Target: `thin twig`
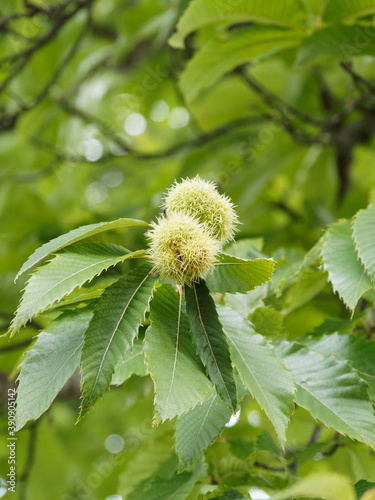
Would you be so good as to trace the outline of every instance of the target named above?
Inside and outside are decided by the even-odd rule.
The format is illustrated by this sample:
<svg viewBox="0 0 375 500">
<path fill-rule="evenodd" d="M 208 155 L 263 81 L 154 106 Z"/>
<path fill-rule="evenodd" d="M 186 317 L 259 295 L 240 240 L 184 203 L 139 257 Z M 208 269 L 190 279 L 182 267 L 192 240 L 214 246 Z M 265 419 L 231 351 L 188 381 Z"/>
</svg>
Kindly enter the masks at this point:
<svg viewBox="0 0 375 500">
<path fill-rule="evenodd" d="M 40 421 L 38 420 L 32 423 L 29 428 L 30 433 L 27 456 L 23 472 L 20 478 L 20 500 L 27 500 L 27 486 L 30 476 L 35 460 L 36 444 L 37 432 L 37 427 Z"/>
<path fill-rule="evenodd" d="M 277 472 L 285 472 L 286 470 L 285 468 L 281 467 L 272 467 L 257 461 L 255 461 L 254 464 L 254 466 L 261 468 L 268 471 Z"/>
<path fill-rule="evenodd" d="M 360 75 L 354 71 L 351 63 L 349 62 L 341 62 L 340 64 L 341 66 L 351 77 L 355 86 L 356 86 L 358 90 L 361 90 L 361 86 L 365 87 L 371 94 L 366 93 L 366 94 L 372 96 L 370 97 L 374 98 L 375 90 L 375 85 L 370 81 Z"/>
</svg>

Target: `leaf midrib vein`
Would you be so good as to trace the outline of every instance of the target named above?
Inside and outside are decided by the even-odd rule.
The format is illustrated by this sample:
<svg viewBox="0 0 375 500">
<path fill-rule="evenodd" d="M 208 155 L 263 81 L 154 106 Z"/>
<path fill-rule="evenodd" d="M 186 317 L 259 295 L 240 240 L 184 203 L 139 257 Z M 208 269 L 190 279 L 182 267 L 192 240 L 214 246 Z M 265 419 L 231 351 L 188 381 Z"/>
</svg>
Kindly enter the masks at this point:
<svg viewBox="0 0 375 500">
<path fill-rule="evenodd" d="M 92 399 L 93 393 L 97 385 L 102 369 L 105 358 L 108 352 L 110 346 L 121 322 L 128 308 L 134 297 L 148 277 L 149 277 L 152 271 L 151 272 L 146 274 L 146 275 L 137 287 L 131 296 L 126 305 L 119 319 L 109 340 L 101 361 L 95 381 L 89 396 L 86 402 L 85 406 L 87 407 Z"/>
<path fill-rule="evenodd" d="M 200 322 L 202 326 L 208 344 L 213 358 L 218 371 L 218 372 L 223 384 L 229 400 L 230 401 L 232 406 L 233 406 L 232 401 L 230 397 L 229 392 L 224 381 L 221 371 L 219 368 L 216 358 L 213 352 L 209 337 L 204 324 L 201 314 L 198 297 L 197 295 L 196 288 L 195 284 L 193 284 L 193 287 L 196 301 L 198 314 Z"/>
</svg>

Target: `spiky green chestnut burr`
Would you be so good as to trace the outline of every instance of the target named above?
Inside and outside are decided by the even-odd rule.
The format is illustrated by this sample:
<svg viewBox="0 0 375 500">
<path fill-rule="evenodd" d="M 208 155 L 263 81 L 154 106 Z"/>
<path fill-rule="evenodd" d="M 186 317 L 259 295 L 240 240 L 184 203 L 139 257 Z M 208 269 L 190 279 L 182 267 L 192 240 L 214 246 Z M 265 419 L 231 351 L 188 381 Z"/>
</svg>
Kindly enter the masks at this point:
<svg viewBox="0 0 375 500">
<path fill-rule="evenodd" d="M 167 212 L 166 217 L 158 218 L 157 223 L 153 223 L 153 229 L 148 232 L 147 236 L 149 240 L 149 257 L 160 276 L 173 280 L 180 284 L 184 283 L 188 284 L 192 282 L 197 281 L 205 275 L 213 267 L 218 249 L 218 243 L 208 232 L 204 225 L 186 213 L 180 212 Z"/>
<path fill-rule="evenodd" d="M 182 211 L 196 218 L 205 225 L 212 236 L 219 241 L 222 245 L 232 240 L 238 223 L 238 217 L 234 209 L 234 206 L 228 197 L 222 195 L 218 192 L 214 183 L 203 180 L 197 175 L 194 179 L 185 179 L 179 183 L 176 182 L 169 190 L 166 195 L 164 201 L 164 206 L 167 211 Z"/>
</svg>

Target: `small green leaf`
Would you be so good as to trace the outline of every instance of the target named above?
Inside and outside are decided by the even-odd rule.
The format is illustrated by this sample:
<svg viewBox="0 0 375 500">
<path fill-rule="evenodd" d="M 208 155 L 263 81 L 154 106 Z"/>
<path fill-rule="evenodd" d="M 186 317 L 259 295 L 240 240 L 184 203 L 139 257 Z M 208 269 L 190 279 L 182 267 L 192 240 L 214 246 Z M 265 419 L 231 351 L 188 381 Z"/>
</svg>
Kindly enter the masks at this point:
<svg viewBox="0 0 375 500">
<path fill-rule="evenodd" d="M 324 269 L 328 271 L 329 279 L 332 284 L 334 291 L 338 293 L 340 297 L 350 310 L 354 311 L 358 301 L 363 294 L 372 287 L 371 283 L 364 268 L 358 259 L 352 237 L 350 221 L 342 220 L 330 226 L 325 235 L 322 250 L 322 256 Z"/>
<path fill-rule="evenodd" d="M 221 293 L 245 293 L 252 290 L 256 287 L 262 285 L 270 279 L 275 267 L 275 262 L 271 259 L 266 259 L 262 258 L 251 260 L 246 260 L 222 253 L 217 256 L 217 263 L 212 271 L 206 278 L 207 285 L 212 293 L 220 292 Z"/>
<path fill-rule="evenodd" d="M 185 414 L 178 418 L 176 426 L 175 443 L 176 452 L 180 460 L 179 469 L 183 470 L 196 460 L 210 444 L 212 444 L 217 437 L 223 430 L 225 425 L 230 419 L 231 413 L 227 406 L 217 394 L 214 394 L 201 405 L 197 406 Z"/>
<path fill-rule="evenodd" d="M 299 498 L 312 497 L 316 497 L 323 498 L 327 500 L 355 500 L 356 498 L 352 485 L 347 476 L 342 475 L 331 472 L 318 472 L 310 475 L 302 479 L 296 484 L 282 491 L 271 496 L 269 500 L 288 500 L 293 497 Z"/>
<path fill-rule="evenodd" d="M 253 65 L 258 61 L 262 61 L 282 50 L 297 44 L 301 39 L 303 35 L 293 30 L 286 30 L 281 28 L 255 25 L 250 28 L 237 29 L 228 33 L 226 40 L 211 40 L 202 47 L 189 61 L 181 75 L 179 83 L 183 94 L 188 102 L 192 101 L 204 90 L 216 84 L 224 75 L 240 65 L 251 61 Z"/>
<path fill-rule="evenodd" d="M 88 410 L 109 386 L 116 366 L 132 348 L 134 339 L 138 333 L 138 329 L 146 312 L 155 280 L 151 273 L 150 266 L 146 264 L 131 271 L 105 290 L 94 311 L 93 317 L 86 332 L 82 355 L 82 399 L 79 419 L 81 419 Z"/>
<path fill-rule="evenodd" d="M 131 253 L 121 246 L 108 243 L 79 243 L 61 251 L 53 260 L 40 268 L 33 274 L 27 284 L 19 306 L 8 333 L 12 336 L 25 324 L 38 314 L 44 311 L 70 293 L 76 288 L 91 280 L 105 270 L 127 259 L 145 254 L 143 250 Z"/>
<path fill-rule="evenodd" d="M 283 328 L 283 315 L 281 312 L 274 309 L 268 306 L 258 308 L 248 317 L 254 326 L 255 331 L 260 334 L 267 337 L 277 337 L 281 332 Z"/>
<path fill-rule="evenodd" d="M 208 374 L 216 387 L 219 394 L 234 414 L 236 409 L 237 401 L 236 387 L 234 377 L 229 348 L 225 334 L 220 323 L 214 302 L 204 281 L 201 282 L 192 284 L 191 287 L 185 286 L 186 307 L 190 322 L 193 339 L 197 347 L 198 353 L 203 363 L 206 367 Z"/>
<path fill-rule="evenodd" d="M 268 0 L 266 3 L 261 0 L 238 0 L 234 2 L 230 2 L 223 0 L 192 0 L 178 22 L 176 32 L 170 39 L 169 42 L 172 47 L 181 49 L 184 48 L 184 39 L 191 33 L 205 26 L 216 24 L 225 24 L 227 25 L 252 21 L 269 25 L 273 25 L 289 27 L 303 27 L 305 20 L 305 11 L 301 2 L 294 0 L 285 0 L 282 3 L 277 0 Z"/>
<path fill-rule="evenodd" d="M 48 329 L 40 333 L 34 346 L 27 352 L 25 360 L 21 363 L 21 371 L 18 377 L 17 400 L 17 430 L 21 429 L 28 420 L 37 418 L 48 409 L 60 390 L 78 367 L 83 343 L 83 337 L 92 316 L 92 312 L 71 313 L 67 311 L 58 317 Z"/>
<path fill-rule="evenodd" d="M 274 455 L 279 457 L 282 456 L 282 452 L 273 439 L 271 435 L 268 431 L 263 431 L 257 438 L 255 446 L 255 451 L 259 452 L 260 451 L 266 451 Z"/>
<path fill-rule="evenodd" d="M 199 358 L 196 353 L 193 345 L 187 316 L 182 311 L 182 293 L 177 294 L 170 284 L 165 284 L 155 290 L 150 305 L 150 315 L 151 325 L 147 330 L 144 345 L 144 350 L 147 366 L 155 385 L 155 399 L 156 421 L 170 419 L 187 411 L 211 395 L 213 388 L 205 373 Z"/>
<path fill-rule="evenodd" d="M 374 414 L 372 404 L 369 398 L 367 384 L 350 368 L 346 362 L 340 361 L 332 356 L 325 357 L 320 354 L 295 343 L 289 343 L 285 341 L 279 346 L 278 351 L 282 357 L 286 366 L 292 371 L 297 385 L 296 403 L 309 411 L 314 418 L 321 421 L 325 425 L 351 438 L 365 443 L 374 448 L 375 444 L 375 437 Z"/>
<path fill-rule="evenodd" d="M 241 378 L 253 396 L 264 410 L 274 427 L 281 443 L 284 444 L 286 439 L 286 429 L 292 411 L 294 407 L 294 393 L 295 389 L 292 374 L 286 369 L 278 355 L 273 348 L 261 335 L 257 335 L 249 322 L 237 312 L 228 307 L 219 307 L 219 317 L 227 336 L 232 355 L 233 362 L 238 370 Z"/>
<path fill-rule="evenodd" d="M 371 205 L 367 209 L 359 211 L 354 218 L 353 227 L 353 236 L 358 254 L 365 268 L 373 283 L 375 283 L 375 209 L 375 205 Z"/>
<path fill-rule="evenodd" d="M 122 465 L 122 472 L 119 477 L 119 482 L 117 490 L 123 499 L 129 500 L 129 496 L 145 481 L 149 480 L 150 477 L 156 477 L 159 471 L 163 466 L 165 462 L 170 460 L 173 454 L 173 442 L 171 432 L 164 432 L 158 436 L 151 432 L 151 421 L 147 418 L 141 422 L 142 427 L 132 427 L 140 431 L 135 434 L 128 430 L 130 445 L 130 449 L 135 448 L 136 452 L 126 464 L 125 469 Z"/>
<path fill-rule="evenodd" d="M 218 489 L 199 497 L 199 500 L 234 500 L 249 499 L 248 495 L 245 496 L 238 491 L 231 488 L 229 489 L 226 487 Z"/>
<path fill-rule="evenodd" d="M 39 263 L 49 255 L 58 251 L 67 246 L 94 235 L 112 229 L 133 226 L 150 226 L 146 222 L 139 220 L 123 218 L 113 221 L 87 225 L 77 228 L 46 243 L 37 249 L 35 251 L 22 266 L 15 279 L 16 281 L 19 276 L 32 267 Z"/>
<path fill-rule="evenodd" d="M 205 478 L 207 473 L 205 464 L 201 461 L 199 461 L 192 472 L 184 472 L 180 474 L 174 472 L 166 478 L 158 477 L 149 477 L 138 485 L 130 495 L 126 497 L 129 500 L 185 500 L 193 488 L 196 482 Z"/>
<path fill-rule="evenodd" d="M 142 342 L 135 341 L 133 345 L 132 351 L 127 351 L 123 360 L 116 367 L 111 381 L 111 385 L 120 385 L 122 384 L 133 375 L 137 375 L 142 377 L 147 375 L 147 369 L 144 358 Z"/>
</svg>

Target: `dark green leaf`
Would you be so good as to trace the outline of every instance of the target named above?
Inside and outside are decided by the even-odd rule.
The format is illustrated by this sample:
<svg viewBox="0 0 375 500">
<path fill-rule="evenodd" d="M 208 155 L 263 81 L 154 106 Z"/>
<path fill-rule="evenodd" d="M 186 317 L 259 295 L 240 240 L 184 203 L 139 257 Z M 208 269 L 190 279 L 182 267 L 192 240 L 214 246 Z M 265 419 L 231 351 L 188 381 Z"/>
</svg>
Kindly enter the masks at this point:
<svg viewBox="0 0 375 500">
<path fill-rule="evenodd" d="M 150 305 L 150 315 L 151 325 L 147 330 L 144 345 L 144 350 L 147 366 L 155 385 L 155 401 L 156 421 L 170 419 L 187 411 L 211 395 L 213 388 L 205 373 L 199 358 L 196 353 L 193 345 L 187 316 L 182 310 L 182 293 L 177 293 L 170 284 L 165 284 L 155 290 Z"/>
<path fill-rule="evenodd" d="M 95 309 L 94 314 L 86 333 L 82 354 L 82 399 L 80 417 L 81 419 L 84 415 L 109 386 L 116 366 L 124 357 L 126 351 L 131 351 L 133 343 L 148 306 L 155 278 L 151 273 L 150 267 L 147 263 L 133 270 L 105 290 Z"/>
<path fill-rule="evenodd" d="M 196 345 L 198 353 L 203 363 L 206 367 L 208 374 L 216 387 L 219 394 L 234 414 L 236 409 L 237 399 L 236 388 L 228 343 L 227 344 L 226 336 L 220 323 L 214 302 L 204 281 L 201 282 L 192 284 L 191 287 L 185 286 L 186 307 L 190 322 L 193 339 Z"/>
<path fill-rule="evenodd" d="M 354 484 L 357 497 L 358 500 L 360 500 L 361 496 L 367 491 L 370 489 L 375 488 L 375 483 L 373 482 L 369 482 L 363 479 Z"/>
</svg>

